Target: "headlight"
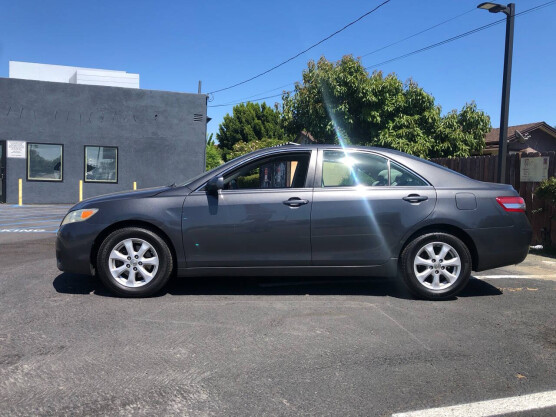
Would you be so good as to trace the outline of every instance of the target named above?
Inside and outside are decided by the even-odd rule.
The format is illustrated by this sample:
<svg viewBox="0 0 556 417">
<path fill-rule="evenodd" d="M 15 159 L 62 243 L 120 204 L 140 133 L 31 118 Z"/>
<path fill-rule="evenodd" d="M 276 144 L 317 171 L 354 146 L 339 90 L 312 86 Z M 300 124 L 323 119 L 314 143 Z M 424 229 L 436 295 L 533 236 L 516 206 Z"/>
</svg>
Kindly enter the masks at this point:
<svg viewBox="0 0 556 417">
<path fill-rule="evenodd" d="M 61 224 L 62 226 L 66 224 L 84 221 L 88 219 L 98 212 L 98 209 L 94 208 L 90 209 L 84 209 L 72 211 L 67 214 L 63 220 Z"/>
</svg>

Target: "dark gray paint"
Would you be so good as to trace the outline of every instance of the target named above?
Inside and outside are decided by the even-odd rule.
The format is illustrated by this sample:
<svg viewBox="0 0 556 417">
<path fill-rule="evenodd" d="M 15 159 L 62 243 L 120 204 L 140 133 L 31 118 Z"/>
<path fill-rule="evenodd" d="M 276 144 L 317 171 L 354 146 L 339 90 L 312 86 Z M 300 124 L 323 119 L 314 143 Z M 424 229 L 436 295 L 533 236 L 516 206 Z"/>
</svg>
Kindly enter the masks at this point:
<svg viewBox="0 0 556 417">
<path fill-rule="evenodd" d="M 79 180 L 84 180 L 84 145 L 118 146 L 118 183 L 84 183 L 84 198 L 131 189 L 134 181 L 142 188 L 183 181 L 203 171 L 205 165 L 206 95 L 111 87 L 82 85 L 24 80 L 0 78 L 0 140 L 13 140 L 42 143 L 59 143 L 64 145 L 64 161 L 63 182 L 34 182 L 26 180 L 26 160 L 7 158 L 7 202 L 16 203 L 18 196 L 18 178 L 23 178 L 23 200 L 25 204 L 38 203 L 75 203 L 78 199 Z M 201 121 L 194 121 L 194 114 L 202 114 Z"/>
<path fill-rule="evenodd" d="M 88 273 L 90 264 L 95 262 L 95 249 L 110 230 L 131 224 L 152 227 L 166 238 L 174 250 L 179 275 L 218 274 L 277 274 L 281 275 L 307 273 L 394 276 L 399 255 L 405 244 L 417 234 L 433 230 L 451 232 L 465 241 L 473 255 L 473 269 L 477 271 L 521 262 L 526 256 L 531 237 L 531 229 L 525 214 L 505 212 L 494 199 L 498 196 L 518 196 L 510 185 L 490 184 L 476 181 L 434 164 L 393 151 L 373 148 L 353 148 L 377 153 L 401 164 L 420 175 L 431 185 L 420 187 L 353 187 L 326 189 L 320 187 L 321 158 L 315 156 L 331 146 L 317 147 L 304 146 L 272 148 L 252 153 L 218 168 L 185 186 L 155 189 L 97 198 L 76 205 L 73 209 L 98 208 L 99 212 L 88 221 L 61 226 L 57 242 L 57 256 L 60 269 L 71 272 Z M 220 190 L 214 195 L 199 189 L 211 178 L 224 174 L 258 158 L 303 150 L 312 151 L 306 188 L 271 190 Z M 456 205 L 456 193 L 472 189 L 477 202 L 476 210 L 459 210 Z M 308 200 L 308 204 L 298 207 L 288 207 L 282 202 L 295 197 Z M 406 201 L 404 197 L 416 195 L 427 198 L 419 202 Z"/>
<path fill-rule="evenodd" d="M 456 205 L 458 209 L 463 210 L 474 210 L 477 208 L 477 204 L 475 196 L 473 193 L 457 193 L 456 196 Z"/>
<path fill-rule="evenodd" d="M 186 265 L 190 267 L 224 266 L 228 267 L 285 265 L 290 266 L 311 266 L 311 209 L 312 189 L 281 189 L 267 191 L 259 190 L 227 190 L 224 196 L 207 196 L 205 192 L 195 193 L 186 199 L 183 214 L 184 245 L 189 256 Z M 294 208 L 282 203 L 291 198 L 307 199 L 310 203 Z"/>
</svg>

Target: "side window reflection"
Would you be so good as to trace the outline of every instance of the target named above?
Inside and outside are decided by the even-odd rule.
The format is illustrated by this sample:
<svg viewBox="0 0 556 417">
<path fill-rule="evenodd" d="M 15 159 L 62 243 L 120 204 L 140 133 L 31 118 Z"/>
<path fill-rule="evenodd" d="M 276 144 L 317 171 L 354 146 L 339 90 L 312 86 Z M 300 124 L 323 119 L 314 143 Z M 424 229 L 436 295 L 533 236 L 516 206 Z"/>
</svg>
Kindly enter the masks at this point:
<svg viewBox="0 0 556 417">
<path fill-rule="evenodd" d="M 325 187 L 345 187 L 361 185 L 366 186 L 388 186 L 388 163 L 387 159 L 377 155 L 361 152 L 324 151 L 324 157 L 322 171 L 322 185 Z"/>
<path fill-rule="evenodd" d="M 368 187 L 387 186 L 427 186 L 426 182 L 406 168 L 393 161 L 388 166 L 388 159 L 375 154 L 364 152 L 348 152 L 332 150 L 325 150 L 322 168 L 322 187 L 343 187 L 364 186 Z"/>
<path fill-rule="evenodd" d="M 390 186 L 425 186 L 427 185 L 424 181 L 408 170 L 395 162 L 390 162 L 390 169 L 391 170 L 390 177 Z"/>
<path fill-rule="evenodd" d="M 310 153 L 296 153 L 270 158 L 266 158 L 244 166 L 224 177 L 224 190 L 260 189 L 301 188 L 305 187 L 310 157 Z"/>
</svg>

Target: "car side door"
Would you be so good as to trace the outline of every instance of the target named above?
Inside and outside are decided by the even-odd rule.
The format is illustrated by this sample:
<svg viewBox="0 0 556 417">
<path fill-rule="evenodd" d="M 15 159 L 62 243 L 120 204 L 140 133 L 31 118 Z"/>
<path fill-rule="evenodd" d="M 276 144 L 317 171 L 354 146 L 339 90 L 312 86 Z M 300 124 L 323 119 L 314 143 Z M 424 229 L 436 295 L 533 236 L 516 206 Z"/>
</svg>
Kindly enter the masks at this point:
<svg viewBox="0 0 556 417">
<path fill-rule="evenodd" d="M 406 231 L 430 215 L 435 207 L 436 195 L 435 189 L 423 179 L 407 168 L 379 154 L 367 151 L 347 151 L 335 149 L 321 149 L 319 154 L 314 188 L 311 228 L 312 252 L 313 265 L 380 265 L 397 256 L 401 240 Z"/>
<path fill-rule="evenodd" d="M 312 189 L 317 155 L 315 151 L 299 151 L 278 149 L 273 152 L 249 161 L 222 174 L 224 186 L 218 192 L 212 193 L 201 187 L 186 198 L 183 211 L 183 236 L 187 267 L 238 267 L 306 266 L 311 264 L 310 222 L 312 202 Z"/>
</svg>

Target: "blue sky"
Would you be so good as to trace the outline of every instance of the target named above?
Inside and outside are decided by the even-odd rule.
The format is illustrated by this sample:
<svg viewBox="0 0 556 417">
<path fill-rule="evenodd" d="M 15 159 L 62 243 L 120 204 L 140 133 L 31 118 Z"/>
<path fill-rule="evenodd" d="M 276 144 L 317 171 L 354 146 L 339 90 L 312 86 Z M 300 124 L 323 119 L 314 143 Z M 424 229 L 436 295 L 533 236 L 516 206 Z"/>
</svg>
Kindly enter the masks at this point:
<svg viewBox="0 0 556 417">
<path fill-rule="evenodd" d="M 13 60 L 121 70 L 140 74 L 141 88 L 196 93 L 198 80 L 203 81 L 203 92 L 219 89 L 250 77 L 288 58 L 338 29 L 379 4 L 378 0 L 329 1 L 319 0 L 269 2 L 259 1 L 97 1 L 91 2 L 57 1 L 1 0 L 0 29 L 0 77 L 8 77 L 8 61 Z M 250 96 L 258 97 L 276 94 L 282 90 L 268 91 L 299 80 L 308 60 L 323 56 L 334 61 L 345 54 L 362 55 L 452 17 L 469 12 L 451 22 L 362 59 L 367 67 L 502 18 L 503 14 L 492 14 L 475 8 L 480 1 L 456 0 L 436 1 L 392 0 L 386 6 L 313 50 L 267 75 L 247 84 L 215 95 L 210 105 L 239 101 Z M 501 24 L 432 50 L 384 65 L 379 68 L 386 73 L 394 72 L 402 79 L 412 78 L 434 97 L 445 113 L 475 99 L 479 107 L 491 116 L 493 127 L 499 124 L 505 24 Z M 556 126 L 556 56 L 554 26 L 556 19 L 556 3 L 540 10 L 516 18 L 510 113 L 510 125 L 543 120 Z M 216 132 L 224 115 L 233 109 L 229 107 L 209 107 L 209 132 Z M 516 0 L 517 13 L 548 0 Z M 280 99 L 266 100 L 271 104 Z"/>
</svg>

